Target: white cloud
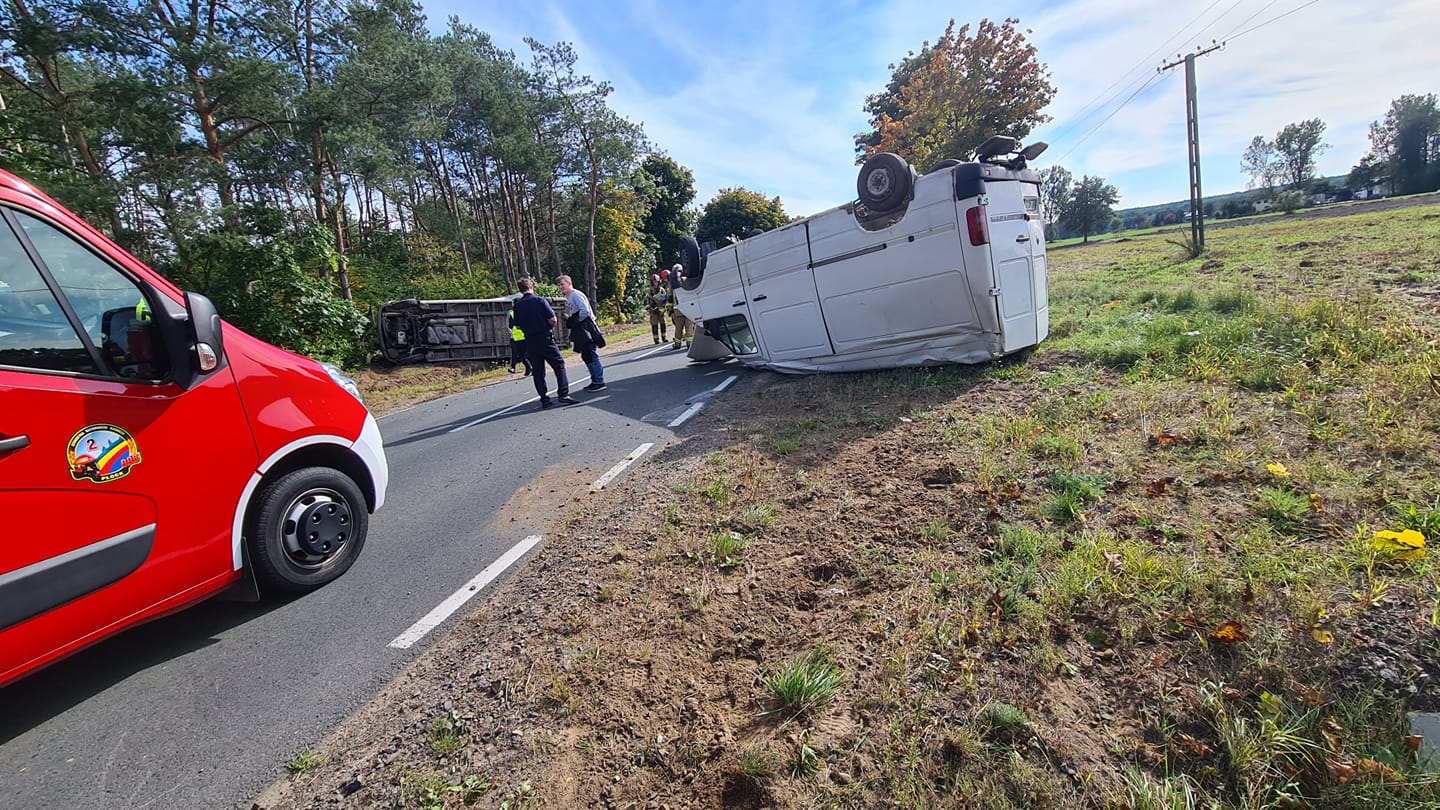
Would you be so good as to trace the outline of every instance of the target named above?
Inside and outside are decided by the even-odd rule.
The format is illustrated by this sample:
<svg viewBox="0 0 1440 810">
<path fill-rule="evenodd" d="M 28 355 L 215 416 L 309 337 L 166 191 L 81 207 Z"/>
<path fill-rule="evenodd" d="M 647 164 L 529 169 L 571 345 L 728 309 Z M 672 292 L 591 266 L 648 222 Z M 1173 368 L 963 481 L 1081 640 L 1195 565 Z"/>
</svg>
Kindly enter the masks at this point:
<svg viewBox="0 0 1440 810">
<path fill-rule="evenodd" d="M 1254 135 L 1272 136 L 1286 124 L 1319 117 L 1332 148 L 1319 159 L 1322 173 L 1345 173 L 1368 148 L 1367 128 L 1399 94 L 1440 92 L 1427 37 L 1440 28 L 1440 4 L 1431 0 L 1368 3 L 1298 0 L 1057 0 L 1019 15 L 1059 91 L 1048 111 L 1056 120 L 1031 136 L 1052 143 L 1038 166 L 1060 159 L 1074 174 L 1101 175 L 1120 189 L 1122 207 L 1183 199 L 1187 194 L 1183 67 L 1155 77 L 1156 66 L 1215 38 L 1232 37 L 1224 49 L 1196 60 L 1204 186 L 1209 194 L 1242 189 L 1239 156 Z M 798 0 L 783 5 L 752 0 L 718 3 L 663 3 L 658 0 L 619 0 L 603 5 L 583 0 L 550 0 L 539 3 L 427 1 L 436 28 L 453 12 L 528 61 L 521 37 L 574 44 L 584 73 L 613 84 L 612 107 L 643 126 L 653 142 L 694 173 L 701 204 L 723 187 L 738 186 L 781 199 L 790 214 L 810 214 L 854 198 L 853 134 L 869 128 L 862 107 L 866 95 L 883 89 L 893 63 L 940 35 L 952 15 L 959 25 L 1002 16 L 977 3 L 949 5 L 920 0 L 889 2 Z M 1119 112 L 1114 107 L 1148 78 L 1152 83 Z"/>
</svg>

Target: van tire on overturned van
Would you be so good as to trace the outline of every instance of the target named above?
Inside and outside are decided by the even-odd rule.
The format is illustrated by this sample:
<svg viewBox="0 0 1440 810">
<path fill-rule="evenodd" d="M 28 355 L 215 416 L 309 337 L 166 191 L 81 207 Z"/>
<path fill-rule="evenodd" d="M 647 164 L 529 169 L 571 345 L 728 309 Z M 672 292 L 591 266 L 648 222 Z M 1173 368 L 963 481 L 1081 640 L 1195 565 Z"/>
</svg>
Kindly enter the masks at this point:
<svg viewBox="0 0 1440 810">
<path fill-rule="evenodd" d="M 287 592 L 305 592 L 321 586 L 337 578 L 351 566 L 360 553 L 366 537 L 369 515 L 366 500 L 355 482 L 337 470 L 321 467 L 305 467 L 286 473 L 265 486 L 256 502 L 251 523 L 246 528 L 248 547 L 255 574 L 262 588 Z"/>
<path fill-rule="evenodd" d="M 680 249 L 683 277 L 680 281 L 679 286 L 688 291 L 693 291 L 700 285 L 704 270 L 704 257 L 697 241 L 693 236 L 685 236 L 681 238 Z M 676 279 L 671 278 L 672 288 L 676 285 Z"/>
<path fill-rule="evenodd" d="M 913 185 L 912 170 L 906 161 L 898 155 L 886 152 L 869 156 L 862 166 L 857 179 L 857 192 L 860 200 L 872 211 L 879 213 L 891 211 L 901 206 L 910 196 Z"/>
</svg>

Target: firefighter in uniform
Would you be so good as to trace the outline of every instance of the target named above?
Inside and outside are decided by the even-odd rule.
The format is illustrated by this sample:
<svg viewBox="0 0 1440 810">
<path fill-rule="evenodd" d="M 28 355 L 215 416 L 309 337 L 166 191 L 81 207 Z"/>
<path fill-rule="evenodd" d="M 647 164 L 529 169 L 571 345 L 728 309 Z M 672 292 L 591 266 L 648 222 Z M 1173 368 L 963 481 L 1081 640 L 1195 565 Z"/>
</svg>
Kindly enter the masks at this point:
<svg viewBox="0 0 1440 810">
<path fill-rule="evenodd" d="M 674 340 L 671 348 L 679 349 L 683 345 L 688 347 L 693 337 L 693 324 L 677 307 L 672 295 L 669 304 L 669 309 L 674 327 Z M 669 272 L 662 271 L 662 281 L 668 280 L 673 286 L 677 286 L 681 283 L 682 265 L 676 263 Z"/>
<path fill-rule="evenodd" d="M 670 292 L 659 274 L 652 274 L 647 304 L 652 332 L 653 343 L 657 345 L 668 340 L 666 318 L 669 307 L 670 297 Z"/>
</svg>

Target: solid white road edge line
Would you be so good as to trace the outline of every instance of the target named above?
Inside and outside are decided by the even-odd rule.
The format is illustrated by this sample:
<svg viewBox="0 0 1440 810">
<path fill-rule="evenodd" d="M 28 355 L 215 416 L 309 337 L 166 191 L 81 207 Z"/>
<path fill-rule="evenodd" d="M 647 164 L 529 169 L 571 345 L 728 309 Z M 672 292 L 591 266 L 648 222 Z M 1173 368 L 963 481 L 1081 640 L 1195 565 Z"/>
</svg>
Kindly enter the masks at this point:
<svg viewBox="0 0 1440 810">
<path fill-rule="evenodd" d="M 674 428 L 679 426 L 699 412 L 709 400 L 708 395 L 692 405 L 667 425 L 667 427 Z M 712 396 L 721 392 L 738 378 L 738 375 L 733 375 L 706 393 Z"/>
<path fill-rule="evenodd" d="M 390 648 L 407 649 L 448 618 L 487 585 L 542 541 L 541 535 L 532 535 L 519 542 L 467 583 L 444 600 L 435 608 L 388 644 Z"/>
<path fill-rule="evenodd" d="M 524 405 L 539 401 L 538 395 L 487 415 L 483 417 L 465 424 L 458 426 L 449 430 L 448 433 L 453 433 L 476 426 L 496 417 L 500 416 Z M 583 378 L 586 384 L 591 379 L 587 373 Z M 548 377 L 547 379 L 547 389 L 548 387 Z M 582 388 L 584 383 L 580 383 Z"/>
<path fill-rule="evenodd" d="M 590 488 L 592 492 L 599 491 L 651 448 L 654 443 L 645 443 L 638 447 L 593 483 Z"/>
</svg>

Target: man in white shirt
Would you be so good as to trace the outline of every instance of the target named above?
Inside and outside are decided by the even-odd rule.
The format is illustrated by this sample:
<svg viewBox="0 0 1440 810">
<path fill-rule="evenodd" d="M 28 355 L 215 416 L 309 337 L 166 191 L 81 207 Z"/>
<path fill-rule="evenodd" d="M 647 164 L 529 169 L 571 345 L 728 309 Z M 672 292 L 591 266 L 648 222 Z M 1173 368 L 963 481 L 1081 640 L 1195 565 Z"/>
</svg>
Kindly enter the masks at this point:
<svg viewBox="0 0 1440 810">
<path fill-rule="evenodd" d="M 592 382 L 583 389 L 589 391 L 599 391 L 607 388 L 594 337 L 598 332 L 598 327 L 593 310 L 585 294 L 574 287 L 571 277 L 567 275 L 561 275 L 556 279 L 562 294 L 566 297 L 568 312 L 567 323 L 575 349 L 579 352 L 589 371 Z"/>
</svg>

